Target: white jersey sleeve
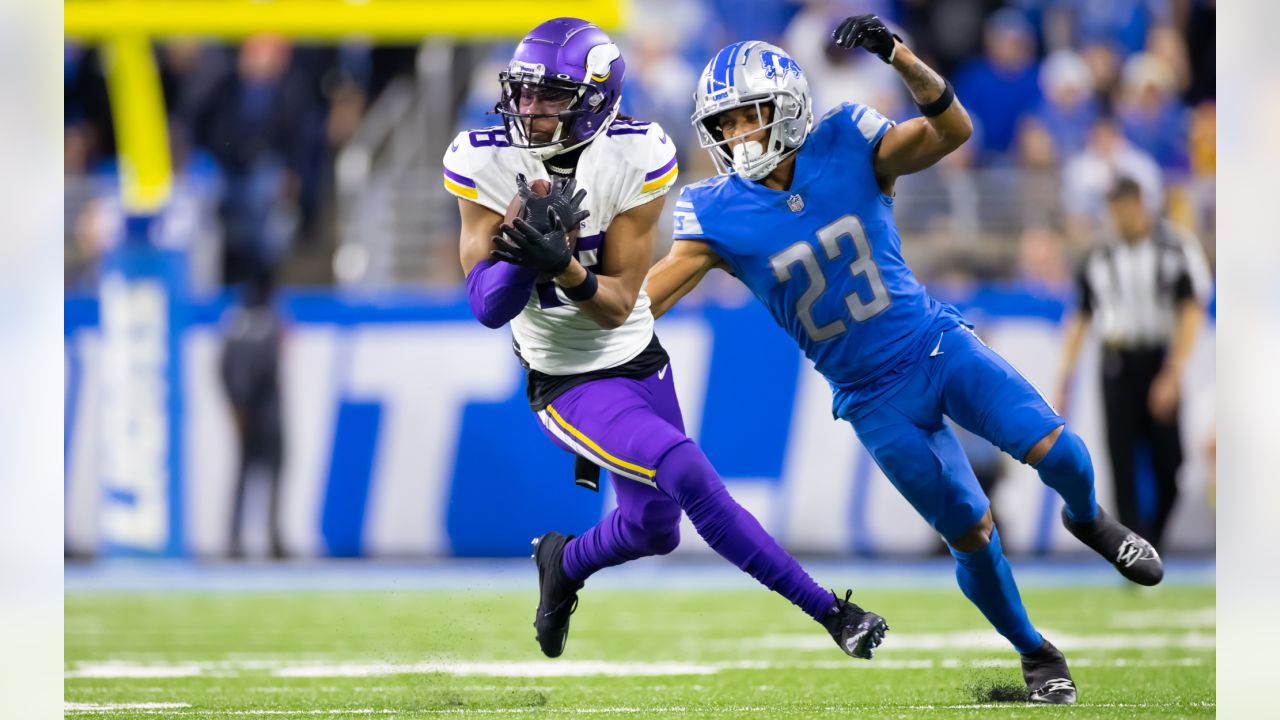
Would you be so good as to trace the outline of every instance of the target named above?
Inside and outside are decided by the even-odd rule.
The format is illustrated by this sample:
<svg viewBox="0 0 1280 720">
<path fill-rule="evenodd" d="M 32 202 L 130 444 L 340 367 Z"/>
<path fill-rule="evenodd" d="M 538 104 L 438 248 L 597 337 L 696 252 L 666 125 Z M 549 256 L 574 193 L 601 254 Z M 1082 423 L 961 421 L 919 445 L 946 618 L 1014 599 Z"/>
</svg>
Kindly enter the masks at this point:
<svg viewBox="0 0 1280 720">
<path fill-rule="evenodd" d="M 618 214 L 663 196 L 674 186 L 678 173 L 678 167 L 675 145 L 657 123 L 637 123 L 631 124 L 615 122 L 609 130 L 617 134 L 632 131 L 639 137 L 629 143 L 625 156 L 629 166 L 627 170 L 629 176 L 619 199 Z"/>
<path fill-rule="evenodd" d="M 458 197 L 472 201 L 503 215 L 516 193 L 514 174 L 506 172 L 498 161 L 497 153 L 499 149 L 508 146 L 505 130 L 499 127 L 460 132 L 450 145 L 443 158 L 443 183 L 448 192 Z"/>
</svg>

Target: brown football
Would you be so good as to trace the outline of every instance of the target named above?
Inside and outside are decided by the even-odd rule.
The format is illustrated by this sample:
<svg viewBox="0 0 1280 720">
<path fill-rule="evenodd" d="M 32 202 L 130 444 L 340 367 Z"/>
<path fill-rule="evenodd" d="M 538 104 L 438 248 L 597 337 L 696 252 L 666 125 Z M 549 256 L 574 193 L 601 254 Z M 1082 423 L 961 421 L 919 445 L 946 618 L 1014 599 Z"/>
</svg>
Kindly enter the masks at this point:
<svg viewBox="0 0 1280 720">
<path fill-rule="evenodd" d="M 512 199 L 506 211 L 503 222 L 510 225 L 516 217 L 520 217 L 537 228 L 546 229 L 545 205 L 536 217 L 531 217 L 531 213 L 522 201 L 518 192 Z M 535 179 L 530 182 L 530 189 L 535 198 L 545 197 L 550 194 L 551 186 L 549 181 L 542 179 Z M 571 252 L 576 246 L 580 227 L 567 228 L 568 242 Z"/>
</svg>

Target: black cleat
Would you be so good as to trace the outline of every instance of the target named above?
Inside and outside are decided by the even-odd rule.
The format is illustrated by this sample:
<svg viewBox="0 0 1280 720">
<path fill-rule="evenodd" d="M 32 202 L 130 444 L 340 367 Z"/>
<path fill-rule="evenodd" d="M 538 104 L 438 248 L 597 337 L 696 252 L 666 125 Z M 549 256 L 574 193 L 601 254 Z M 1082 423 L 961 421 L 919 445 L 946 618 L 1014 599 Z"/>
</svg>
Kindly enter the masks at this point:
<svg viewBox="0 0 1280 720">
<path fill-rule="evenodd" d="M 1099 506 L 1096 519 L 1090 523 L 1077 523 L 1070 520 L 1064 508 L 1062 515 L 1063 524 L 1075 537 L 1113 564 L 1123 577 L 1135 583 L 1146 586 L 1154 586 L 1161 582 L 1164 573 L 1162 561 L 1154 547 L 1147 541 L 1108 515 Z"/>
<path fill-rule="evenodd" d="M 532 541 L 534 559 L 538 569 L 540 590 L 540 598 L 535 617 L 536 638 L 542 651 L 546 656 L 554 658 L 562 654 L 566 644 L 570 618 L 577 605 L 577 593 L 584 585 L 567 577 L 562 568 L 562 558 L 565 546 L 572 537 L 553 532 L 549 532 Z"/>
<path fill-rule="evenodd" d="M 876 647 L 880 645 L 889 627 L 882 617 L 874 613 L 866 611 L 849 601 L 853 591 L 847 589 L 845 598 L 841 600 L 833 593 L 835 608 L 827 614 L 821 622 L 841 649 L 851 657 L 870 660 Z"/>
<path fill-rule="evenodd" d="M 1070 705 L 1076 703 L 1077 691 L 1063 654 L 1046 639 L 1043 639 L 1041 647 L 1032 653 L 1021 655 L 1022 672 L 1029 692 L 1029 701 L 1033 703 Z"/>
</svg>

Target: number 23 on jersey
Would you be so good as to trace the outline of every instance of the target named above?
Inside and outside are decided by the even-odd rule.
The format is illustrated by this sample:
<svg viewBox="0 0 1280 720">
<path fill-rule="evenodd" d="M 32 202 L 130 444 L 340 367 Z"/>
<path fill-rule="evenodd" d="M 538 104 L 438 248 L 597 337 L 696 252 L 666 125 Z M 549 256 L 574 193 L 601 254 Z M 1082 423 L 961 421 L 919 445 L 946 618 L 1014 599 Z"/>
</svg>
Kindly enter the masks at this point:
<svg viewBox="0 0 1280 720">
<path fill-rule="evenodd" d="M 827 261 L 836 261 L 845 251 L 841 241 L 847 237 L 854 257 L 847 267 L 853 278 L 865 277 L 870 290 L 870 299 L 865 301 L 857 290 L 847 293 L 844 298 L 849 315 L 855 323 L 871 319 L 889 307 L 892 301 L 871 251 L 871 247 L 861 221 L 855 215 L 845 215 L 817 231 L 817 236 Z M 815 343 L 835 337 L 847 331 L 848 327 L 843 318 L 835 318 L 819 326 L 813 315 L 813 306 L 826 290 L 827 282 L 814 246 L 809 240 L 801 240 L 770 257 L 770 264 L 779 283 L 799 280 L 792 269 L 799 266 L 808 280 L 808 286 L 800 296 L 796 305 L 796 313 L 806 331 Z"/>
</svg>

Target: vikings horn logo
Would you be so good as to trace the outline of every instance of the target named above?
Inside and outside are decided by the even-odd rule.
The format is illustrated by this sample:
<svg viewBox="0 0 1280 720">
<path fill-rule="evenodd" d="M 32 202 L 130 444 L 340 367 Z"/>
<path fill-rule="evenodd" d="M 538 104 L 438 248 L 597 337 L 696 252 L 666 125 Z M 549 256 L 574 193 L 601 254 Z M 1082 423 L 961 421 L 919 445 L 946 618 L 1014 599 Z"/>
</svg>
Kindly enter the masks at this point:
<svg viewBox="0 0 1280 720">
<path fill-rule="evenodd" d="M 602 82 L 608 79 L 611 73 L 611 63 L 621 57 L 620 51 L 616 44 L 608 43 L 595 46 L 587 53 L 586 65 L 591 81 Z"/>
<path fill-rule="evenodd" d="M 802 75 L 800 67 L 789 57 L 765 50 L 761 52 L 759 56 L 767 78 L 783 78 L 789 73 L 794 74 L 798 79 Z"/>
</svg>

